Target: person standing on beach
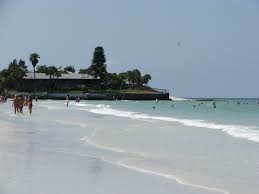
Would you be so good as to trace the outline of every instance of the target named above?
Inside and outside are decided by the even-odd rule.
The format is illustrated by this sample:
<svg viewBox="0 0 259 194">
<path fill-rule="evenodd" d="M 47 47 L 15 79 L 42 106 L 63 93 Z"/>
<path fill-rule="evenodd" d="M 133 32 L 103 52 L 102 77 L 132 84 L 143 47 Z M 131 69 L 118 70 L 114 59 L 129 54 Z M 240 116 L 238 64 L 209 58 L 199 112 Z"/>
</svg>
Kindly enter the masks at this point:
<svg viewBox="0 0 259 194">
<path fill-rule="evenodd" d="M 77 97 L 76 102 L 79 103 L 80 103 L 80 99 L 81 98 Z"/>
<path fill-rule="evenodd" d="M 23 113 L 23 109 L 24 101 L 23 96 L 20 96 L 19 99 L 18 104 L 19 112 L 22 113 Z"/>
<path fill-rule="evenodd" d="M 14 111 L 15 115 L 17 113 L 19 113 L 18 105 L 19 107 L 18 103 L 19 105 L 19 99 L 17 95 L 16 94 L 13 100 L 12 106 L 14 107 Z"/>
<path fill-rule="evenodd" d="M 28 107 L 30 115 L 31 115 L 32 111 L 33 103 L 32 102 L 33 100 L 31 96 L 29 96 L 28 99 Z"/>
<path fill-rule="evenodd" d="M 67 95 L 66 98 L 66 105 L 68 108 L 69 100 L 69 95 Z"/>
<path fill-rule="evenodd" d="M 24 99 L 24 106 L 28 106 L 28 96 L 25 96 Z"/>
</svg>

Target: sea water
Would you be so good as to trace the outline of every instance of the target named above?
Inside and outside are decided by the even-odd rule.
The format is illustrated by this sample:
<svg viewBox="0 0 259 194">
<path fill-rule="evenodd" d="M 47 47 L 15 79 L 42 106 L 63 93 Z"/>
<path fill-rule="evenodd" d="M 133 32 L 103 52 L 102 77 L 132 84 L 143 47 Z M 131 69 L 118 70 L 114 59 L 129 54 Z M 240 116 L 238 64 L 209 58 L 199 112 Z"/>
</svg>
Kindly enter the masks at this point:
<svg viewBox="0 0 259 194">
<path fill-rule="evenodd" d="M 162 181 L 167 181 L 193 189 L 198 193 L 259 194 L 259 105 L 257 99 L 215 99 L 215 109 L 212 101 L 200 101 L 193 99 L 191 100 L 169 101 L 85 101 L 77 103 L 71 101 L 68 108 L 63 101 L 46 100 L 34 103 L 33 116 L 29 116 L 27 111 L 21 115 L 14 115 L 9 102 L 0 106 L 0 143 L 2 152 L 7 150 L 15 153 L 19 152 L 23 153 L 29 150 L 79 154 L 98 158 L 107 163 L 139 173 L 157 177 Z"/>
</svg>

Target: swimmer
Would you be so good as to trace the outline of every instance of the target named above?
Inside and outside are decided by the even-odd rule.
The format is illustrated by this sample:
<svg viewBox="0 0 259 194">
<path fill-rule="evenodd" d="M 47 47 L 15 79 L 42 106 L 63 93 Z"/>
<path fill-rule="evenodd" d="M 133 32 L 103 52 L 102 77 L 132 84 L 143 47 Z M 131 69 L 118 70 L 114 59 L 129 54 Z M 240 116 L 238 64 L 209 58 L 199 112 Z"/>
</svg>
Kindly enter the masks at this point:
<svg viewBox="0 0 259 194">
<path fill-rule="evenodd" d="M 153 105 L 153 109 L 156 109 L 155 105 L 154 107 Z"/>
<path fill-rule="evenodd" d="M 80 103 L 78 102 L 80 102 L 80 98 L 78 97 L 76 98 L 76 102 Z"/>
</svg>

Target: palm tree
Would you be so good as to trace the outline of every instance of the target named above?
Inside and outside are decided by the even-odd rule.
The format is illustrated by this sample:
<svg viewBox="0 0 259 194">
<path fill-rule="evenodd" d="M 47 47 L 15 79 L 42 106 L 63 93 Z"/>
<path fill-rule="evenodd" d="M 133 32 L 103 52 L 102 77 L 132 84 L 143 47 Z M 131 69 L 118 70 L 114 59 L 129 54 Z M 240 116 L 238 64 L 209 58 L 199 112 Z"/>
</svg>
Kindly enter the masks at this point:
<svg viewBox="0 0 259 194">
<path fill-rule="evenodd" d="M 34 86 L 35 98 L 36 96 L 36 88 L 35 73 L 35 68 L 37 64 L 39 59 L 40 59 L 40 57 L 37 53 L 34 53 L 30 54 L 30 62 L 32 63 L 34 74 Z"/>
</svg>

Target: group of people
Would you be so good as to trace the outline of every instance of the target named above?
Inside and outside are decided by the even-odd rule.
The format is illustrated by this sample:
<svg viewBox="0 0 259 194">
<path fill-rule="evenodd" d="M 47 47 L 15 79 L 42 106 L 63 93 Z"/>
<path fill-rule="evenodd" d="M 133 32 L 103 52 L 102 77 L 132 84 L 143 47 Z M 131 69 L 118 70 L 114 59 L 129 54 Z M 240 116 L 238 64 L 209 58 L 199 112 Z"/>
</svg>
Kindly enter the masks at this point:
<svg viewBox="0 0 259 194">
<path fill-rule="evenodd" d="M 0 95 L 0 103 L 3 103 L 7 101 L 7 96 L 3 95 Z"/>
<path fill-rule="evenodd" d="M 66 106 L 68 107 L 70 101 L 69 96 L 68 94 L 66 97 Z M 75 102 L 80 103 L 80 98 L 81 97 L 77 96 Z"/>
<path fill-rule="evenodd" d="M 23 113 L 23 110 L 24 106 L 28 106 L 29 111 L 30 115 L 32 113 L 33 101 L 32 97 L 30 96 L 21 96 L 15 95 L 14 100 L 13 98 L 13 103 L 12 105 L 14 109 L 14 113 L 16 114 Z"/>
</svg>

